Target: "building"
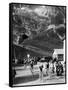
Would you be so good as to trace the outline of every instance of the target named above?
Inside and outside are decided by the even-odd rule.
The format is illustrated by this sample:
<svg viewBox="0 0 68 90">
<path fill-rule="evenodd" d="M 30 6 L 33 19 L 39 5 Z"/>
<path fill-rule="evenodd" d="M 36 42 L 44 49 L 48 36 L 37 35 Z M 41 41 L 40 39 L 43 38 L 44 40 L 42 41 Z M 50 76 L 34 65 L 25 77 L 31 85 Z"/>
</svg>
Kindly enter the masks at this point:
<svg viewBox="0 0 68 90">
<path fill-rule="evenodd" d="M 65 40 L 62 42 L 64 42 L 63 47 L 63 49 L 54 49 L 53 58 L 56 58 L 60 61 L 65 61 Z"/>
</svg>

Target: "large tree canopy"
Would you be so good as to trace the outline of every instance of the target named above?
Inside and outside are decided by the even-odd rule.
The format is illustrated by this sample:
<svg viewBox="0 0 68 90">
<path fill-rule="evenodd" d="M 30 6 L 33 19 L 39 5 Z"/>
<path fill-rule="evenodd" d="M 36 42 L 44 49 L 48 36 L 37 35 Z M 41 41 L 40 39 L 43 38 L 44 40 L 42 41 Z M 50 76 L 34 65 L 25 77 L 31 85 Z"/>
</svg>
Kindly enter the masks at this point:
<svg viewBox="0 0 68 90">
<path fill-rule="evenodd" d="M 66 8 L 63 6 L 48 6 L 40 5 L 42 6 L 38 5 L 30 5 L 18 4 L 14 4 L 13 7 L 13 13 L 12 11 L 13 19 L 13 23 L 12 21 L 13 27 L 13 43 L 17 44 L 17 45 L 20 43 L 15 43 L 17 42 L 19 38 L 18 38 L 19 36 L 22 40 L 21 39 L 20 45 L 23 46 L 27 47 L 26 48 L 35 52 L 40 52 L 38 51 L 45 53 L 45 51 L 49 52 L 53 51 L 54 48 L 63 48 L 63 41 L 65 38 L 66 29 L 65 26 L 66 17 L 65 16 L 65 12 Z M 22 37 L 24 35 L 28 36 L 28 38 L 24 39 L 26 40 L 22 39 Z"/>
</svg>

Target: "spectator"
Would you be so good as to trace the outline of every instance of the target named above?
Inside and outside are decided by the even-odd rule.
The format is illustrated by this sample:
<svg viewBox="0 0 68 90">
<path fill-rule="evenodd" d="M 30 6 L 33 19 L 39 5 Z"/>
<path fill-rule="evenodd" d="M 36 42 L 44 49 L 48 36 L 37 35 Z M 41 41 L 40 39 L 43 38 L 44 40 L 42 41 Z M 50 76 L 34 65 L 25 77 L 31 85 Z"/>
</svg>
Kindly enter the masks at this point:
<svg viewBox="0 0 68 90">
<path fill-rule="evenodd" d="M 63 73 L 63 64 L 62 66 L 61 62 L 58 62 L 56 65 L 56 70 L 57 76 L 61 76 Z"/>
<path fill-rule="evenodd" d="M 42 81 L 43 79 L 43 65 L 42 65 L 40 66 L 39 67 L 40 70 L 39 77 Z"/>
<path fill-rule="evenodd" d="M 47 62 L 46 67 L 46 75 L 48 75 L 49 71 L 49 62 Z"/>
<path fill-rule="evenodd" d="M 33 61 L 31 59 L 30 65 L 30 69 L 33 76 L 34 76 L 33 69 Z"/>
</svg>

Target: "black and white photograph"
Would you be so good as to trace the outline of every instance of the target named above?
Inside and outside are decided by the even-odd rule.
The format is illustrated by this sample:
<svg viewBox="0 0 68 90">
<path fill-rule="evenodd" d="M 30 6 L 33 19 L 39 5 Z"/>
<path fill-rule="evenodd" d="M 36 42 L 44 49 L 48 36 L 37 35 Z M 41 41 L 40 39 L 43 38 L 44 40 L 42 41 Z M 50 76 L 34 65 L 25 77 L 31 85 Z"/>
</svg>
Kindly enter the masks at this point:
<svg viewBox="0 0 68 90">
<path fill-rule="evenodd" d="M 9 16 L 10 14 L 9 21 L 10 27 L 9 31 L 11 33 L 9 34 L 10 40 L 9 38 L 10 46 L 10 52 L 9 69 L 9 82 L 10 86 L 16 87 L 19 86 L 29 86 L 46 85 L 63 84 L 67 83 L 66 82 L 66 6 L 52 5 L 40 4 L 36 4 L 14 3 L 10 3 L 9 6 Z"/>
</svg>

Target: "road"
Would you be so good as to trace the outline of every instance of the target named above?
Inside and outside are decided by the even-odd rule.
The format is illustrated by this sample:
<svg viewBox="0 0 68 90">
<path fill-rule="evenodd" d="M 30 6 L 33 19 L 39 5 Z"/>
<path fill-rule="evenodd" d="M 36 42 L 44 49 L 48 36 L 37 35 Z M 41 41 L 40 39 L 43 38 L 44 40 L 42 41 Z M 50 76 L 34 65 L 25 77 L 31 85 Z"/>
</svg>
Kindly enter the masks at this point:
<svg viewBox="0 0 68 90">
<path fill-rule="evenodd" d="M 61 83 L 65 83 L 65 75 L 61 76 L 56 76 L 56 74 L 49 74 L 47 77 L 45 74 L 45 69 L 43 73 L 44 75 L 43 76 L 43 80 L 40 80 L 39 75 L 39 69 L 37 65 L 35 67 L 34 65 L 33 76 L 30 68 L 30 66 L 27 66 L 26 68 L 22 66 L 20 67 L 15 67 L 16 71 L 16 76 L 15 77 L 13 86 L 19 86 L 32 85 L 46 84 L 54 84 Z"/>
</svg>

